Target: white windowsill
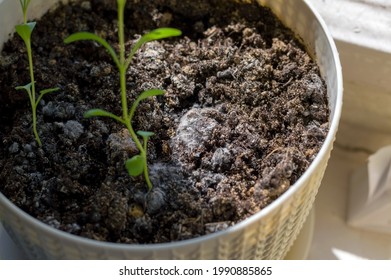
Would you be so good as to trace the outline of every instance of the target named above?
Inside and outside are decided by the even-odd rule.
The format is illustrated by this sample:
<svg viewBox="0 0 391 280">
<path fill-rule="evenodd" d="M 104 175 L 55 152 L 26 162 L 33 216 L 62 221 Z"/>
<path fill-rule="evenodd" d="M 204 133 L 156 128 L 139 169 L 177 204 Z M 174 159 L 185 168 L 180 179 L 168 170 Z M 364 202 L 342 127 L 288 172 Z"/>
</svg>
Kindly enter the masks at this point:
<svg viewBox="0 0 391 280">
<path fill-rule="evenodd" d="M 338 140 L 345 146 L 351 146 L 351 140 L 361 138 L 361 142 L 356 143 L 356 147 L 366 148 L 370 150 L 375 150 L 386 143 L 381 138 L 387 137 L 390 143 L 391 124 L 391 1 L 387 0 L 310 0 L 325 20 L 336 42 L 341 57 L 344 79 L 344 104 L 342 120 L 342 127 L 350 127 L 347 132 L 343 131 L 339 134 Z M 378 135 L 378 143 L 372 139 L 368 138 L 359 131 L 353 132 L 352 127 L 358 130 L 369 130 Z"/>
<path fill-rule="evenodd" d="M 391 33 L 390 29 L 391 25 L 391 20 L 390 16 L 391 10 L 391 1 L 387 0 L 310 0 L 323 17 L 336 40 L 341 41 L 368 48 L 388 53 L 391 53 Z"/>
<path fill-rule="evenodd" d="M 344 79 L 344 107 L 335 145 L 328 167 L 315 203 L 315 224 L 314 235 L 308 259 L 391 259 L 391 235 L 377 233 L 349 227 L 346 222 L 346 216 L 349 194 L 351 190 L 349 185 L 352 173 L 365 164 L 369 155 L 381 147 L 391 144 L 391 1 L 387 0 L 309 0 L 323 17 L 336 41 L 342 64 Z"/>
</svg>

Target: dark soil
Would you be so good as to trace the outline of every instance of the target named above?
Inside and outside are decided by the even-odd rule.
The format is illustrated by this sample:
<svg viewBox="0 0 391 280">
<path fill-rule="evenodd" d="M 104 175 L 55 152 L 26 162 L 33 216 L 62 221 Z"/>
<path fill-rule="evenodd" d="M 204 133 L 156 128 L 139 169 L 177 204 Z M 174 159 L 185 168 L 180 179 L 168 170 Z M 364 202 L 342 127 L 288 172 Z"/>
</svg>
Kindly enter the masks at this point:
<svg viewBox="0 0 391 280">
<path fill-rule="evenodd" d="M 62 40 L 72 33 L 83 30 L 98 33 L 117 48 L 115 1 L 92 0 L 60 7 L 46 15 L 38 22 L 33 34 L 33 51 L 37 89 L 61 87 L 59 92 L 46 95 L 38 108 L 38 129 L 43 145 L 38 147 L 33 137 L 30 105 L 26 93 L 14 89 L 29 82 L 26 53 L 21 39 L 16 36 L 4 46 L 0 61 L 0 191 L 18 206 L 33 216 L 56 228 L 93 239 L 127 243 L 155 243 L 187 239 L 224 229 L 249 217 L 269 204 L 288 189 L 303 173 L 317 154 L 327 133 L 329 112 L 325 85 L 315 64 L 292 34 L 277 21 L 270 11 L 254 4 L 212 0 L 195 1 L 187 0 L 128 1 L 125 17 L 129 48 L 145 31 L 162 26 L 177 27 L 185 33 L 182 37 L 147 44 L 137 54 L 127 73 L 128 98 L 131 102 L 143 90 L 154 88 L 165 89 L 165 95 L 143 101 L 138 108 L 133 122 L 135 129 L 156 132 L 148 144 L 148 161 L 153 189 L 149 193 L 143 177 L 130 178 L 124 166 L 125 160 L 139 153 L 124 126 L 109 119 L 96 118 L 85 119 L 82 114 L 90 108 L 101 108 L 121 115 L 119 79 L 115 66 L 104 48 L 88 41 L 65 45 Z"/>
</svg>

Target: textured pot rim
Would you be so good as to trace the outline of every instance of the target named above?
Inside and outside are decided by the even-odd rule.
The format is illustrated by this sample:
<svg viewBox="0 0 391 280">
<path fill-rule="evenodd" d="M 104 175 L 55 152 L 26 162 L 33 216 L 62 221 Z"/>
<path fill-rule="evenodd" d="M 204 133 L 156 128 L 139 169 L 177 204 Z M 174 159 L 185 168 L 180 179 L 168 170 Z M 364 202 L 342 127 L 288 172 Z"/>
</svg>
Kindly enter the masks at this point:
<svg viewBox="0 0 391 280">
<path fill-rule="evenodd" d="M 75 242 L 81 245 L 86 245 L 92 247 L 98 247 L 111 250 L 134 251 L 148 252 L 179 248 L 179 247 L 195 245 L 206 241 L 220 238 L 229 233 L 239 232 L 251 224 L 274 212 L 297 191 L 305 185 L 304 182 L 309 179 L 310 175 L 322 164 L 322 160 L 326 157 L 330 146 L 332 146 L 337 130 L 342 110 L 343 87 L 342 82 L 342 69 L 337 49 L 333 39 L 324 21 L 319 14 L 308 0 L 301 0 L 313 15 L 320 25 L 323 31 L 333 55 L 337 81 L 337 92 L 334 113 L 329 126 L 329 131 L 323 144 L 320 150 L 313 161 L 308 168 L 298 180 L 283 194 L 259 212 L 244 220 L 224 230 L 198 237 L 186 240 L 152 244 L 135 244 L 115 243 L 95 240 L 71 234 L 54 228 L 33 217 L 16 206 L 0 192 L 0 200 L 10 209 L 24 221 L 52 235 L 57 236 L 71 242 Z"/>
</svg>

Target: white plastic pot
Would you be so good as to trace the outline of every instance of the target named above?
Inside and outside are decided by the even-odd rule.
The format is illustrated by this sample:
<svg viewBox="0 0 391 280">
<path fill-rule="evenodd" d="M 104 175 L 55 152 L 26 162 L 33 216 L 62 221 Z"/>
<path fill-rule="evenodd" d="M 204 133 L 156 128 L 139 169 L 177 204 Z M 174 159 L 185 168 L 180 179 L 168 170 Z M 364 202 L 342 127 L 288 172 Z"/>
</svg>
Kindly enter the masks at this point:
<svg viewBox="0 0 391 280">
<path fill-rule="evenodd" d="M 286 192 L 263 210 L 244 221 L 224 231 L 185 241 L 151 245 L 134 245 L 116 244 L 91 240 L 57 230 L 41 222 L 25 213 L 10 202 L 5 196 L 0 193 L 0 216 L 2 224 L 8 233 L 30 258 L 49 259 L 206 259 L 281 259 L 285 256 L 298 234 L 313 204 L 331 152 L 340 117 L 342 104 L 342 76 L 339 58 L 334 42 L 324 23 L 309 1 L 301 0 L 290 1 L 282 0 L 258 0 L 260 4 L 270 7 L 278 17 L 302 39 L 312 57 L 316 60 L 327 83 L 330 110 L 331 112 L 329 133 L 320 151 L 308 169 L 298 181 Z M 21 14 L 18 0 L 0 0 L 0 48 L 13 31 L 16 24 L 21 22 Z M 31 4 L 30 15 L 37 18 L 58 1 L 34 0 Z"/>
</svg>

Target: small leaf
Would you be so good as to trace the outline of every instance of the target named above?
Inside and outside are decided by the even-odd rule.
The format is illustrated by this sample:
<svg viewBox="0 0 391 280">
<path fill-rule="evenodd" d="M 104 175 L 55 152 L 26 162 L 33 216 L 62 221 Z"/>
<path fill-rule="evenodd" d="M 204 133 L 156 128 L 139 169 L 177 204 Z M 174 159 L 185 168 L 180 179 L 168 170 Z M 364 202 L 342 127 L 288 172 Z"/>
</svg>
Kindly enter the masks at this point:
<svg viewBox="0 0 391 280">
<path fill-rule="evenodd" d="M 135 156 L 127 160 L 125 164 L 127 170 L 130 176 L 134 177 L 142 174 L 144 170 L 144 163 L 145 165 L 144 159 L 142 156 L 138 155 Z"/>
<path fill-rule="evenodd" d="M 150 97 L 155 96 L 162 95 L 166 92 L 164 90 L 156 89 L 151 89 L 143 92 L 139 95 L 135 102 L 139 102 Z"/>
<path fill-rule="evenodd" d="M 67 44 L 78 41 L 86 40 L 90 40 L 95 41 L 105 47 L 106 49 L 109 53 L 117 66 L 120 67 L 120 64 L 116 53 L 113 48 L 112 48 L 108 42 L 99 36 L 93 33 L 87 32 L 80 32 L 69 35 L 64 41 Z"/>
<path fill-rule="evenodd" d="M 43 90 L 40 91 L 41 96 L 42 95 L 46 95 L 45 94 L 54 92 L 59 90 L 61 89 L 57 87 L 55 88 L 51 88 Z"/>
<path fill-rule="evenodd" d="M 32 83 L 29 83 L 24 86 L 18 86 L 14 89 L 19 90 L 24 90 L 26 91 L 28 95 L 32 106 L 34 106 L 35 101 L 33 96 L 31 88 L 32 88 Z"/>
<path fill-rule="evenodd" d="M 181 30 L 173 28 L 158 28 L 142 36 L 136 43 L 132 48 L 130 53 L 127 59 L 126 58 L 125 68 L 127 69 L 134 55 L 141 46 L 145 43 L 152 41 L 181 35 L 182 34 Z"/>
<path fill-rule="evenodd" d="M 165 93 L 163 90 L 157 89 L 149 89 L 151 90 L 147 90 L 140 94 L 136 100 L 134 102 L 130 110 L 129 116 L 130 120 L 132 119 L 136 108 L 140 102 L 141 101 L 149 97 L 155 96 L 162 95 Z"/>
<path fill-rule="evenodd" d="M 36 22 L 28 22 L 30 23 L 19 24 L 21 25 L 16 25 L 16 31 L 18 35 L 22 38 L 25 43 L 27 43 L 29 40 L 30 42 L 31 34 L 36 24 Z"/>
<path fill-rule="evenodd" d="M 147 139 L 155 134 L 153 132 L 143 131 L 137 131 L 137 134 L 145 139 Z"/>
<path fill-rule="evenodd" d="M 153 132 L 143 131 L 137 131 L 137 134 L 140 135 L 143 139 L 143 147 L 144 151 L 147 151 L 147 143 L 149 139 L 149 137 L 153 136 L 154 134 Z"/>
<path fill-rule="evenodd" d="M 86 118 L 97 117 L 108 117 L 116 120 L 120 122 L 120 123 L 124 123 L 123 122 L 122 118 L 119 117 L 107 111 L 100 109 L 91 109 L 84 113 L 84 117 Z"/>
<path fill-rule="evenodd" d="M 140 40 L 144 42 L 149 42 L 154 40 L 158 40 L 182 35 L 182 34 L 181 30 L 173 28 L 159 28 L 154 30 L 142 36 Z"/>
<path fill-rule="evenodd" d="M 30 2 L 30 0 L 20 0 L 20 4 L 21 4 L 23 10 L 26 11 Z"/>
<path fill-rule="evenodd" d="M 31 92 L 32 83 L 29 83 L 23 86 L 19 86 L 15 87 L 15 89 L 20 90 L 24 89 L 25 90 L 28 92 Z"/>
<path fill-rule="evenodd" d="M 35 103 L 35 106 L 39 106 L 38 105 L 45 94 L 51 93 L 59 90 L 61 88 L 55 87 L 57 88 L 51 88 L 43 90 L 40 91 L 40 94 L 38 98 Z"/>
</svg>

